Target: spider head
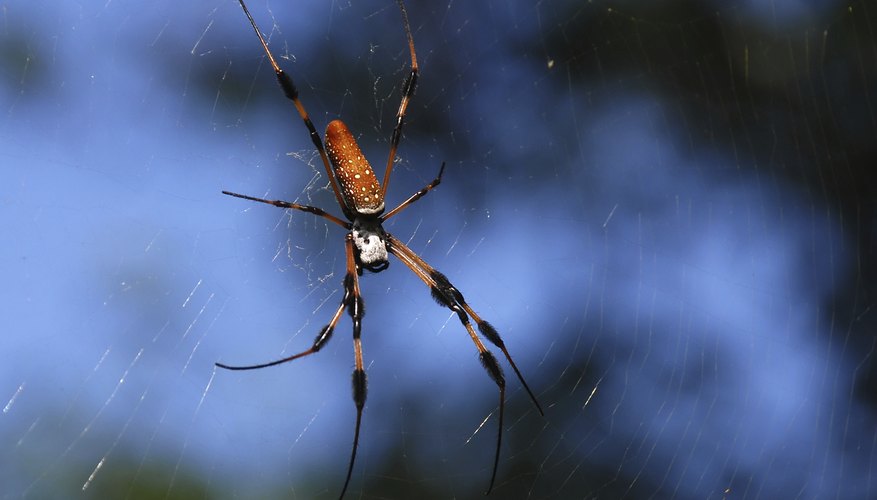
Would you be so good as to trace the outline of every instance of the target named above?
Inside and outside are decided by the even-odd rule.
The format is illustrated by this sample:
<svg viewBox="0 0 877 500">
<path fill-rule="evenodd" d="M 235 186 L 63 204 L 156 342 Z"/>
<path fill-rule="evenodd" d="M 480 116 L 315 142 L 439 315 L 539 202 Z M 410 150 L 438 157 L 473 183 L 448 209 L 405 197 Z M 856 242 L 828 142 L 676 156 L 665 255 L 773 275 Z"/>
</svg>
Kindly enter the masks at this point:
<svg viewBox="0 0 877 500">
<path fill-rule="evenodd" d="M 378 217 L 361 215 L 354 219 L 351 232 L 359 263 L 364 268 L 372 272 L 380 272 L 387 268 L 389 264 L 384 230 Z"/>
</svg>

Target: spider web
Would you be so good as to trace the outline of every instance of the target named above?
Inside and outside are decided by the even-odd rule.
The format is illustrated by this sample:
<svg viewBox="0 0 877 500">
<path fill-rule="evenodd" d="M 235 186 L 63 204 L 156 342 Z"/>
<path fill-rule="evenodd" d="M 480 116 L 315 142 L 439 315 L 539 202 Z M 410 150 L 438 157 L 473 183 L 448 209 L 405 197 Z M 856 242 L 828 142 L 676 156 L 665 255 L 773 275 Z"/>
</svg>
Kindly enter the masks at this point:
<svg viewBox="0 0 877 500">
<path fill-rule="evenodd" d="M 448 166 L 442 186 L 391 221 L 387 228 L 449 277 L 478 312 L 497 327 L 547 413 L 540 418 L 517 381 L 509 378 L 503 447 L 493 498 L 866 498 L 875 496 L 875 211 L 877 10 L 867 2 L 642 2 L 549 0 L 540 2 L 453 2 L 408 6 L 422 72 L 388 195 L 392 206 L 430 181 L 443 160 Z M 0 3 L 0 189 L 5 332 L 0 338 L 0 489 L 5 497 L 334 498 L 342 485 L 353 429 L 349 318 L 322 352 L 284 366 L 252 372 L 216 371 L 212 363 L 254 364 L 305 350 L 339 304 L 344 263 L 342 230 L 315 217 L 224 197 L 221 190 L 313 204 L 339 214 L 320 163 L 291 104 L 283 98 L 236 1 L 189 4 L 171 2 L 90 4 L 19 2 Z M 400 262 L 361 280 L 367 309 L 362 335 L 370 388 L 350 498 L 479 498 L 489 480 L 495 443 L 497 395 L 462 327 Z M 249 7 L 294 80 L 318 129 L 342 116 L 377 170 L 381 172 L 409 56 L 394 2 L 252 2 Z"/>
</svg>

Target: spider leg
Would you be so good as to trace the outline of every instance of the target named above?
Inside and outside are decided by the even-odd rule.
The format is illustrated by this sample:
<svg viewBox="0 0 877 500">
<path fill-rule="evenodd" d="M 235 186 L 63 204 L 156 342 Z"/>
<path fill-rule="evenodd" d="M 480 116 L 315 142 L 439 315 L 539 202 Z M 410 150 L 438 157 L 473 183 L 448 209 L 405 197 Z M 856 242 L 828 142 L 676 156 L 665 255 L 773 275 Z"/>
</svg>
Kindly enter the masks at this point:
<svg viewBox="0 0 877 500">
<path fill-rule="evenodd" d="M 439 173 L 436 178 L 423 188 L 412 195 L 389 212 L 381 216 L 381 221 L 384 221 L 395 215 L 408 206 L 421 198 L 440 184 L 445 166 L 445 162 L 442 162 Z"/>
<path fill-rule="evenodd" d="M 352 219 L 352 214 L 343 201 L 342 196 L 330 165 L 323 143 L 298 95 L 298 91 L 291 77 L 281 69 L 269 49 L 268 45 L 243 0 L 238 0 L 258 38 L 268 58 L 280 85 L 288 99 L 292 100 L 300 117 L 303 121 L 309 132 L 310 137 L 320 156 L 338 203 L 347 218 Z"/>
<path fill-rule="evenodd" d="M 397 0 L 402 16 L 404 28 L 408 43 L 411 59 L 411 68 L 410 73 L 403 83 L 402 90 L 402 97 L 396 117 L 396 123 L 391 138 L 391 144 L 385 172 L 382 184 L 382 191 L 385 199 L 390 176 L 401 136 L 404 119 L 409 102 L 415 91 L 419 71 L 416 56 L 415 48 L 406 9 L 402 0 Z"/>
<path fill-rule="evenodd" d="M 255 365 L 237 366 L 232 366 L 217 362 L 214 364 L 218 367 L 231 370 L 248 370 L 264 368 L 281 364 L 318 352 L 331 337 L 338 322 L 344 310 L 350 305 L 352 300 L 357 297 L 356 302 L 360 304 L 359 310 L 361 307 L 361 299 L 358 299 L 358 283 L 356 279 L 355 266 L 353 276 L 351 276 L 348 263 L 348 271 L 344 281 L 344 295 L 330 322 L 321 329 L 310 348 L 300 353 L 270 362 Z M 352 255 L 349 255 L 348 260 L 352 260 Z M 348 253 L 352 251 L 349 248 Z"/>
<path fill-rule="evenodd" d="M 353 446 L 344 484 L 339 498 L 343 498 L 351 479 L 357 451 L 363 410 L 367 392 L 367 380 L 364 367 L 361 343 L 361 322 L 364 315 L 364 305 L 361 297 L 354 253 L 353 236 L 348 233 L 346 240 L 346 273 L 344 281 L 344 296 L 329 324 L 324 327 L 317 336 L 311 348 L 298 354 L 262 364 L 242 366 L 233 366 L 220 363 L 214 363 L 218 367 L 231 370 L 245 370 L 258 369 L 282 364 L 318 352 L 331 337 L 343 311 L 347 309 L 353 321 L 353 330 L 355 365 L 352 378 L 353 396 L 356 408 L 356 417 Z"/>
<path fill-rule="evenodd" d="M 321 208 L 278 200 L 269 200 L 236 193 L 227 191 L 222 191 L 223 194 L 235 197 L 267 204 L 282 208 L 294 209 L 313 214 L 327 219 L 349 230 L 352 228 L 351 224 L 335 216 L 328 213 Z"/>
<path fill-rule="evenodd" d="M 364 315 L 364 305 L 360 292 L 357 269 L 354 254 L 353 234 L 348 233 L 346 237 L 346 247 L 347 263 L 345 281 L 345 298 L 349 307 L 348 311 L 352 319 L 355 363 L 352 379 L 353 397 L 356 408 L 356 418 L 353 443 L 350 459 L 344 485 L 340 494 L 339 499 L 343 498 L 350 482 L 357 452 L 363 410 L 367 394 L 367 379 L 364 367 L 361 342 L 361 322 Z"/>
<path fill-rule="evenodd" d="M 540 414 L 544 416 L 544 412 L 536 397 L 529 387 L 520 371 L 513 360 L 498 332 L 493 326 L 478 315 L 465 300 L 463 296 L 450 282 L 445 275 L 435 269 L 427 263 L 414 252 L 394 237 L 388 234 L 388 239 L 391 244 L 391 251 L 395 246 L 399 252 L 392 252 L 398 256 L 400 252 L 405 253 L 409 259 L 429 277 L 429 281 L 424 279 L 425 283 L 433 289 L 433 295 L 436 289 L 441 290 L 444 296 L 450 297 L 455 303 L 462 307 L 476 323 L 480 332 L 484 337 L 501 350 L 524 388 Z M 439 301 L 444 305 L 444 301 Z"/>
<path fill-rule="evenodd" d="M 248 370 L 264 368 L 281 364 L 312 354 L 320 350 L 325 343 L 331 338 L 334 328 L 342 313 L 347 304 L 342 299 L 342 303 L 337 310 L 330 323 L 322 328 L 310 349 L 297 354 L 270 362 L 255 365 L 239 366 L 233 366 L 217 362 L 214 364 L 218 367 L 230 370 Z"/>
<path fill-rule="evenodd" d="M 477 335 L 469 320 L 466 309 L 471 310 L 465 303 L 461 294 L 449 282 L 446 277 L 430 266 L 394 236 L 387 233 L 386 237 L 389 244 L 389 250 L 417 275 L 431 290 L 432 296 L 438 303 L 447 307 L 457 314 L 461 322 L 466 329 L 479 352 L 479 358 L 483 366 L 499 389 L 499 405 L 497 442 L 492 473 L 489 485 L 485 494 L 490 493 L 494 484 L 501 450 L 505 397 L 505 379 L 501 368 L 493 354 L 486 348 Z M 491 326 L 479 318 L 477 322 L 482 333 L 493 343 L 492 338 L 485 333 L 481 323 L 485 323 L 495 337 L 500 338 Z M 541 413 L 542 411 L 523 379 L 519 371 L 515 368 L 517 374 Z M 505 347 L 501 348 L 510 359 Z"/>
</svg>

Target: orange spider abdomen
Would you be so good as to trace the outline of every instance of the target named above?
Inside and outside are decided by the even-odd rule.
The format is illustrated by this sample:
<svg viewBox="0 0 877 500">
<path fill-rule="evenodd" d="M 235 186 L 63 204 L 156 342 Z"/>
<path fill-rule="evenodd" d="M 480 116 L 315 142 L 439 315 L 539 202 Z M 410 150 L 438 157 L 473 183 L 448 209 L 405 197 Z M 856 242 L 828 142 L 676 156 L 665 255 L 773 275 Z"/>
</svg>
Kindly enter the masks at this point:
<svg viewBox="0 0 877 500">
<path fill-rule="evenodd" d="M 382 189 L 370 165 L 363 154 L 351 132 L 341 120 L 334 120 L 328 124 L 325 135 L 326 152 L 332 164 L 335 175 L 340 187 L 344 201 L 348 208 L 357 213 L 372 215 L 380 214 L 384 209 L 384 202 Z"/>
</svg>

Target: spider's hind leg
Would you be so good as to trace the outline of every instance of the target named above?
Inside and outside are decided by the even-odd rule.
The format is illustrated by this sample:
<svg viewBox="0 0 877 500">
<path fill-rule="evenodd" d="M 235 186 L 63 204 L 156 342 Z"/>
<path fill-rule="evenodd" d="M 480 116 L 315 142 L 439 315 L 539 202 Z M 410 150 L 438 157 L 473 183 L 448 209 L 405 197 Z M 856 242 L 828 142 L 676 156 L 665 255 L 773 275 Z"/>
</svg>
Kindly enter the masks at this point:
<svg viewBox="0 0 877 500">
<path fill-rule="evenodd" d="M 431 294 L 435 301 L 455 312 L 478 350 L 480 362 L 499 389 L 498 435 L 492 475 L 486 494 L 491 491 L 495 480 L 500 453 L 502 437 L 506 383 L 501 367 L 492 353 L 486 348 L 469 321 L 469 315 L 474 319 L 484 337 L 502 350 L 520 380 L 541 414 L 542 409 L 511 358 L 500 336 L 490 324 L 478 317 L 465 301 L 462 295 L 443 274 L 433 268 L 400 241 L 387 233 L 388 250 L 395 255 L 430 288 Z"/>
<path fill-rule="evenodd" d="M 441 295 L 453 298 L 456 303 L 463 308 L 468 315 L 475 321 L 481 334 L 489 341 L 501 350 L 518 378 L 530 397 L 540 414 L 544 416 L 544 411 L 520 372 L 507 349 L 501 337 L 495 328 L 488 322 L 482 319 L 471 307 L 465 300 L 461 292 L 458 291 L 442 273 L 432 268 L 416 255 L 411 252 L 413 258 L 421 264 L 427 267 L 430 271 L 431 277 L 435 282 L 438 289 L 442 291 Z M 437 296 L 433 291 L 433 298 Z M 441 301 L 442 305 L 446 305 Z"/>
<path fill-rule="evenodd" d="M 339 498 L 343 498 L 350 482 L 357 452 L 363 411 L 367 395 L 367 377 L 364 368 L 361 340 L 361 324 L 364 313 L 364 303 L 361 297 L 358 278 L 361 269 L 356 262 L 353 235 L 348 233 L 345 240 L 346 246 L 346 254 L 345 299 L 353 324 L 353 335 L 355 363 L 352 379 L 353 397 L 356 409 L 356 417 L 352 450 L 344 484 Z"/>
</svg>

